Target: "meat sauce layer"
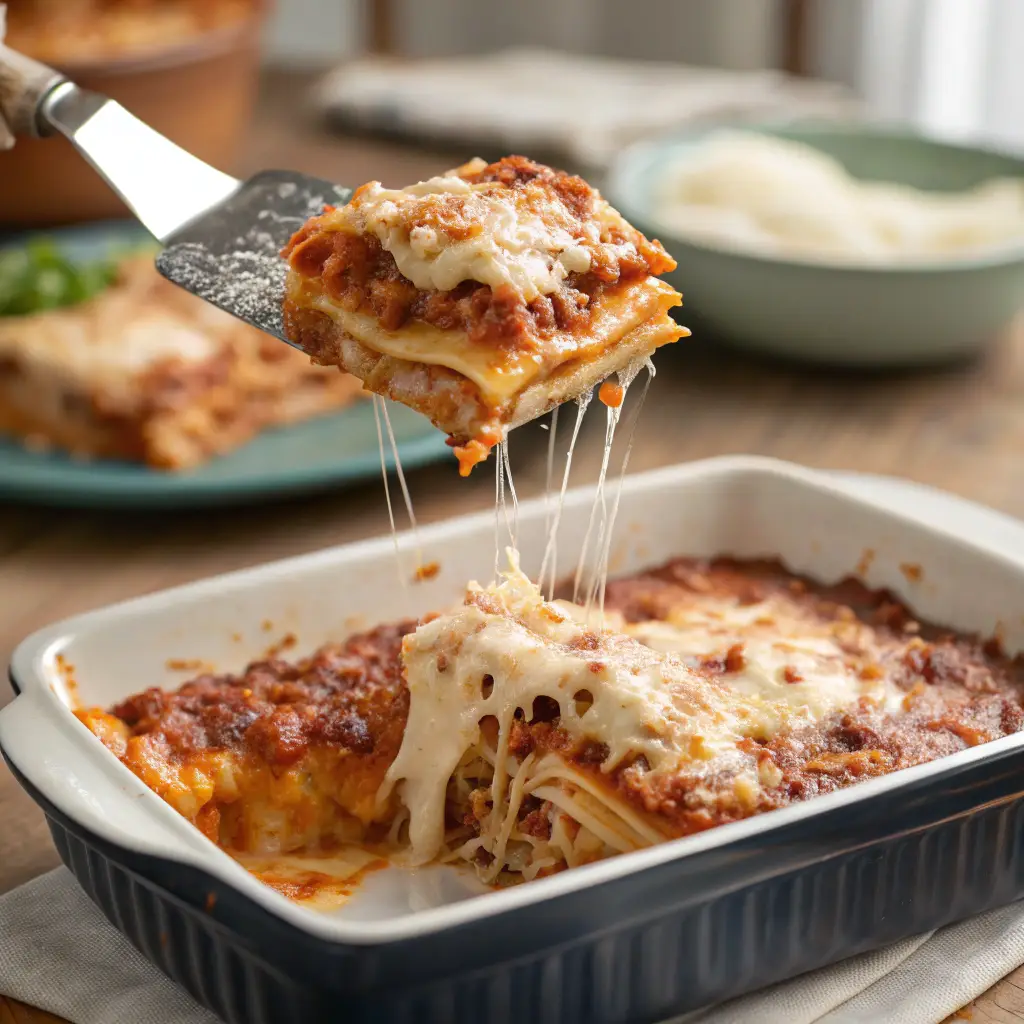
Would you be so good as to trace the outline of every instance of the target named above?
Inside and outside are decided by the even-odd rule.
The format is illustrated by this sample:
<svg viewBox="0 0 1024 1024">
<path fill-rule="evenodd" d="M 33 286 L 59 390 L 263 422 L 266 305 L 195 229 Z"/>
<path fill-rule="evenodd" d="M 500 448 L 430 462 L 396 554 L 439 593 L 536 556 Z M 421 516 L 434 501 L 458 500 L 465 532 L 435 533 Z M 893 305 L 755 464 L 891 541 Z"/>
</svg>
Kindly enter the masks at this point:
<svg viewBox="0 0 1024 1024">
<path fill-rule="evenodd" d="M 295 662 L 276 657 L 251 663 L 240 675 L 202 675 L 171 692 L 152 687 L 112 708 L 112 714 L 127 725 L 131 736 L 159 734 L 175 754 L 184 759 L 212 749 L 250 755 L 267 764 L 284 768 L 299 762 L 312 746 L 330 746 L 358 755 L 383 755 L 390 764 L 398 750 L 408 711 L 408 693 L 401 674 L 400 655 L 402 637 L 417 626 L 411 619 L 351 637 L 345 643 L 326 645 L 309 658 Z"/>
</svg>

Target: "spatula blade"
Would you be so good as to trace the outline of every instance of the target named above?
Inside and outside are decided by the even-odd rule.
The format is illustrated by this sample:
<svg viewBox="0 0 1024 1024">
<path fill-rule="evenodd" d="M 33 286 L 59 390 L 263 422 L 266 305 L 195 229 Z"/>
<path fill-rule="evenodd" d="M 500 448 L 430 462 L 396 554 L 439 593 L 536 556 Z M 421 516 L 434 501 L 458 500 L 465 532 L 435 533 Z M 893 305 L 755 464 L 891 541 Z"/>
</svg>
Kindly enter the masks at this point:
<svg viewBox="0 0 1024 1024">
<path fill-rule="evenodd" d="M 308 218 L 322 212 L 325 205 L 341 205 L 348 201 L 352 190 L 291 171 L 265 171 L 242 183 L 233 195 L 172 235 L 155 262 L 160 273 L 177 285 L 259 329 L 285 341 L 281 310 L 287 266 L 278 253 L 291 236 Z"/>
</svg>

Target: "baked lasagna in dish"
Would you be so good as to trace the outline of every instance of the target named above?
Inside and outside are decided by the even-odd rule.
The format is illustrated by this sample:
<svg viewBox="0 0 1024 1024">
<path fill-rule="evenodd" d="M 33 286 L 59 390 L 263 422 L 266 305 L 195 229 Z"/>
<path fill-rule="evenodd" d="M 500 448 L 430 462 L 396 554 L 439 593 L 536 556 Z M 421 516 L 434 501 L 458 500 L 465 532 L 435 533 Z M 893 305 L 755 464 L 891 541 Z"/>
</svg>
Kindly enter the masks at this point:
<svg viewBox="0 0 1024 1024">
<path fill-rule="evenodd" d="M 82 710 L 78 716 L 128 768 L 215 842 L 240 858 L 288 852 L 324 857 L 351 844 L 397 863 L 467 862 L 490 884 L 504 884 L 544 875 L 756 815 L 1017 732 L 1024 726 L 1024 669 L 994 644 L 921 624 L 892 596 L 854 582 L 818 587 L 772 563 L 676 559 L 657 569 L 610 583 L 603 629 L 588 621 L 586 610 L 564 601 L 549 601 L 514 567 L 492 587 L 470 586 L 462 604 L 434 616 L 378 628 L 291 664 L 271 657 L 234 676 L 202 676 L 171 693 L 151 688 L 108 711 Z"/>
<path fill-rule="evenodd" d="M 76 305 L 0 318 L 0 432 L 20 438 L 28 445 L 62 449 L 78 456 L 128 459 L 166 470 L 185 470 L 242 445 L 267 427 L 295 422 L 344 407 L 356 399 L 362 389 L 355 378 L 312 365 L 305 356 L 177 288 L 159 276 L 149 255 L 122 260 L 109 286 Z"/>
<path fill-rule="evenodd" d="M 328 209 L 297 232 L 283 251 L 289 265 L 284 314 L 286 336 L 320 363 L 339 366 L 363 381 L 366 388 L 416 409 L 449 435 L 465 475 L 509 430 L 536 417 L 689 333 L 669 316 L 682 297 L 658 277 L 677 265 L 657 241 L 648 241 L 582 179 L 513 155 L 489 165 L 478 159 L 444 175 L 395 191 L 373 181 L 359 188 L 345 206 Z"/>
</svg>

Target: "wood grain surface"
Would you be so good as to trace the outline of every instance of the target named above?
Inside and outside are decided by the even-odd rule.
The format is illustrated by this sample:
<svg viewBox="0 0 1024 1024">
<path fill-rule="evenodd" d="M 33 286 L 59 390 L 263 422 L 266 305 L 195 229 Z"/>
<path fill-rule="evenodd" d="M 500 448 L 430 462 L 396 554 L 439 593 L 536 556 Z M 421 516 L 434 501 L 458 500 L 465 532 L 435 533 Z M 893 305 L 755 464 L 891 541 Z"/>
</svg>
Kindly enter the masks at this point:
<svg viewBox="0 0 1024 1024">
<path fill-rule="evenodd" d="M 818 372 L 768 363 L 726 350 L 699 335 L 659 357 L 658 372 L 637 432 L 631 472 L 723 453 L 756 453 L 794 460 L 812 466 L 895 474 L 961 494 L 1024 518 L 1024 324 L 973 364 L 926 373 L 887 375 Z M 176 513 L 72 512 L 0 505 L 0 661 L 22 637 L 53 619 L 198 578 L 380 533 L 388 528 L 381 489 L 376 483 L 339 493 L 235 510 L 210 510 Z M 295 116 L 307 79 L 276 76 L 268 80 L 246 167 L 289 166 L 344 183 L 358 184 L 370 177 L 400 185 L 440 171 L 473 153 L 436 152 L 366 139 L 338 139 Z M 0 893 L 58 864 L 41 815 L 0 764 Z M 485 472 L 461 482 L 452 460 L 408 475 L 418 517 L 425 523 L 493 504 L 493 478 Z M 958 1015 L 978 1023 L 1024 1021 L 1024 968 L 1011 975 Z M 520 498 L 541 492 L 544 483 L 546 434 L 534 426 L 515 432 L 511 453 Z M 575 458 L 573 482 L 593 480 L 599 467 L 602 427 L 595 415 L 587 424 Z M 0 1024 L 37 1024 L 57 1019 L 0 998 Z M 11 696 L 0 683 L 0 706 Z"/>
</svg>

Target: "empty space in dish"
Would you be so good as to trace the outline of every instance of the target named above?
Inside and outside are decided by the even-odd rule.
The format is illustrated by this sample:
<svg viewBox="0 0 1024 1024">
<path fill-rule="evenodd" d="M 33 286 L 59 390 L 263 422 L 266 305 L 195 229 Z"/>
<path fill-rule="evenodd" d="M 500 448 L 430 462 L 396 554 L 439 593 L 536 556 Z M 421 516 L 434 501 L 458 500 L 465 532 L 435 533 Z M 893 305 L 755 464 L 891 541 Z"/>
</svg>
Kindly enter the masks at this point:
<svg viewBox="0 0 1024 1024">
<path fill-rule="evenodd" d="M 49 626 L 15 651 L 11 673 L 22 694 L 0 717 L 0 743 L 13 764 L 62 812 L 103 837 L 128 849 L 195 864 L 280 915 L 319 935 L 355 942 L 381 941 L 416 934 L 593 884 L 851 802 L 941 768 L 947 762 L 978 759 L 994 747 L 1018 744 L 1017 735 L 774 812 L 470 900 L 483 887 L 466 872 L 434 867 L 413 872 L 393 868 L 371 874 L 347 905 L 328 915 L 292 903 L 258 882 L 144 786 L 69 713 L 69 702 L 106 707 L 149 686 L 174 687 L 202 670 L 235 671 L 289 634 L 295 638 L 286 658 L 311 652 L 320 644 L 374 624 L 442 608 L 459 600 L 467 580 L 489 581 L 495 558 L 494 516 L 484 513 L 420 530 L 421 558 L 441 565 L 436 577 L 414 584 L 416 538 L 400 535 L 401 580 L 391 538 L 387 536 L 178 588 Z M 858 573 L 870 586 L 890 588 L 924 619 L 965 631 L 1000 635 L 1010 653 L 1024 647 L 1024 566 L 974 540 L 942 532 L 836 487 L 822 475 L 767 459 L 723 458 L 626 478 L 612 552 L 612 576 L 633 572 L 677 556 L 780 557 L 789 569 L 827 583 Z M 594 493 L 589 488 L 568 494 L 559 537 L 559 575 L 572 574 L 583 542 Z M 526 572 L 538 571 L 550 508 L 541 500 L 519 507 L 518 539 Z"/>
</svg>

